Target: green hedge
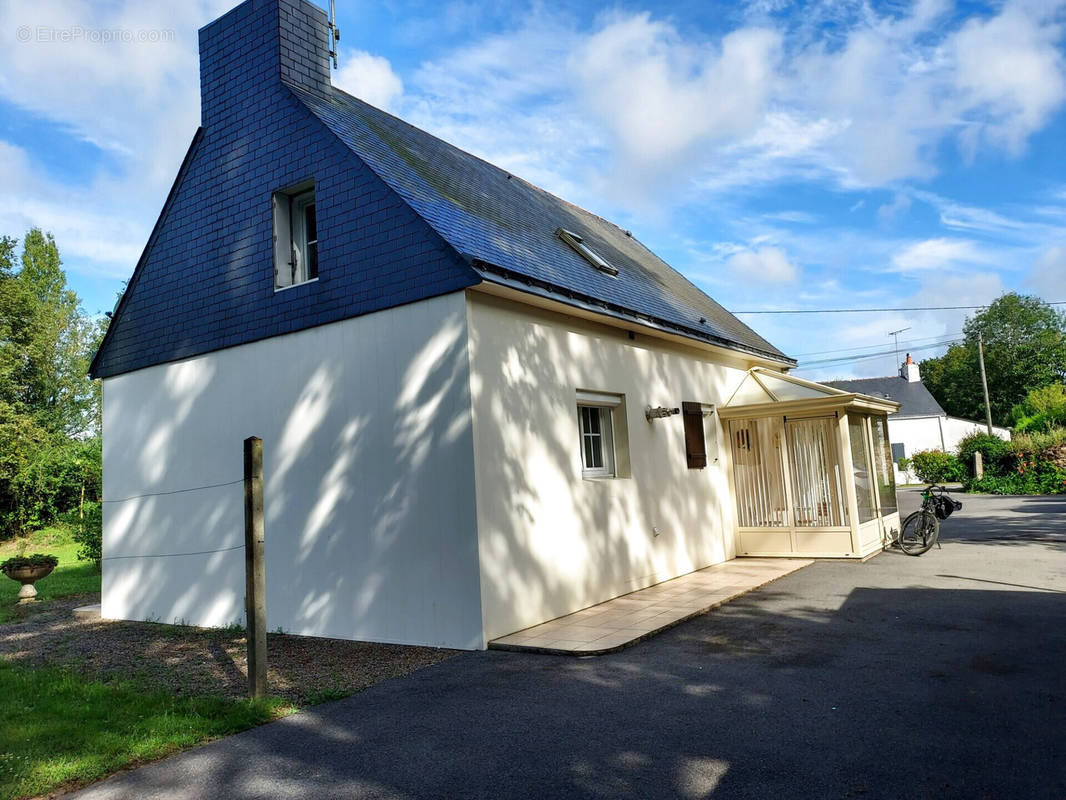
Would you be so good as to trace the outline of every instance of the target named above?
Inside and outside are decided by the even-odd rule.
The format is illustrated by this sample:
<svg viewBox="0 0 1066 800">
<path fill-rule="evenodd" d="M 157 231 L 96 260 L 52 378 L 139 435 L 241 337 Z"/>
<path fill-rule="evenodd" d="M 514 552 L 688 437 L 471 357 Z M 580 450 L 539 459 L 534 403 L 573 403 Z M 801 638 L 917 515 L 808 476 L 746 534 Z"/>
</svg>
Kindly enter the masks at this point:
<svg viewBox="0 0 1066 800">
<path fill-rule="evenodd" d="M 1060 428 L 1048 431 L 1017 435 L 1011 442 L 991 443 L 985 433 L 967 437 L 960 446 L 960 452 L 968 452 L 972 463 L 972 452 L 980 450 L 985 458 L 985 474 L 981 480 L 969 475 L 964 483 L 965 491 L 998 494 L 1066 494 L 1066 429 Z"/>
<path fill-rule="evenodd" d="M 935 483 L 956 482 L 962 480 L 965 476 L 965 469 L 957 456 L 938 450 L 929 450 L 914 453 L 909 460 L 910 469 L 925 483 Z"/>
</svg>

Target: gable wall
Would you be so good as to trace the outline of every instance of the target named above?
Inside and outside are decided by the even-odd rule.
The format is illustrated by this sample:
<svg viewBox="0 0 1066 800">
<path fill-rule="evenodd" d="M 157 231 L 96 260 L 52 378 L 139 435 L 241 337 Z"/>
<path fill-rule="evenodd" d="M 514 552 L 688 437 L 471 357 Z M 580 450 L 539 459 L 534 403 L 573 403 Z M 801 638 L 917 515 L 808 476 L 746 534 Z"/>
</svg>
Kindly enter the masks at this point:
<svg viewBox="0 0 1066 800">
<path fill-rule="evenodd" d="M 105 618 L 148 619 L 208 626 L 244 621 L 243 439 L 255 435 L 263 439 L 267 626 L 296 634 L 465 648 L 482 648 L 465 298 L 456 293 L 104 380 L 104 507 L 102 611 Z"/>
<path fill-rule="evenodd" d="M 278 75 L 279 47 L 289 53 L 302 47 L 297 40 L 324 36 L 323 12 L 300 0 L 257 0 L 241 6 L 201 32 L 204 128 L 181 179 L 94 365 L 94 377 L 104 377 L 286 333 L 453 291 L 478 280 L 449 247 L 294 97 Z M 310 178 L 315 180 L 319 232 L 320 280 L 274 292 L 272 192 Z M 304 17 L 302 29 L 278 18 L 308 9 L 319 15 L 317 22 Z"/>
</svg>

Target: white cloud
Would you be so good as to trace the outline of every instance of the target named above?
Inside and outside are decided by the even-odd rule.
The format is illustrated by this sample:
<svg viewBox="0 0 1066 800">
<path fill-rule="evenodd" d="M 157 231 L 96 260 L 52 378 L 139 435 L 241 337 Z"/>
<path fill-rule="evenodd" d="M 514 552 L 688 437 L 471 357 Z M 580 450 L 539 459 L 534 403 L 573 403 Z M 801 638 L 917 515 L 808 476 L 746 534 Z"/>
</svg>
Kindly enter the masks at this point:
<svg viewBox="0 0 1066 800">
<path fill-rule="evenodd" d="M 893 221 L 900 215 L 908 211 L 911 205 L 911 198 L 906 194 L 901 192 L 897 192 L 894 197 L 892 202 L 879 207 L 877 212 L 879 220 L 883 223 L 888 223 Z"/>
<path fill-rule="evenodd" d="M 892 257 L 892 270 L 905 273 L 912 272 L 950 269 L 960 263 L 986 260 L 972 241 L 946 238 L 941 237 L 929 239 L 911 244 Z"/>
<path fill-rule="evenodd" d="M 331 79 L 334 85 L 376 107 L 386 110 L 393 110 L 403 93 L 404 87 L 401 78 L 394 72 L 390 63 L 386 58 L 368 53 L 364 51 L 344 51 L 340 67 Z"/>
<path fill-rule="evenodd" d="M 773 284 L 794 282 L 800 273 L 797 267 L 789 261 L 784 251 L 776 247 L 766 247 L 755 250 L 748 250 L 736 253 L 727 259 L 726 266 L 736 276 L 752 282 Z"/>
<path fill-rule="evenodd" d="M 776 63 L 781 42 L 780 33 L 762 29 L 741 29 L 725 35 L 717 46 L 686 41 L 670 23 L 652 20 L 647 12 L 634 15 L 614 15 L 573 54 L 569 65 L 579 86 L 578 101 L 595 113 L 618 144 L 624 160 L 651 170 L 674 164 L 693 147 L 753 133 L 761 121 L 776 79 Z"/>
<path fill-rule="evenodd" d="M 1034 290 L 1039 297 L 1050 302 L 1058 302 L 1066 300 L 1066 244 L 1060 244 L 1047 248 L 1036 261 L 1026 279 L 1026 284 Z"/>
<path fill-rule="evenodd" d="M 963 110 L 972 125 L 963 131 L 966 147 L 973 150 L 981 139 L 1004 146 L 1011 152 L 1017 153 L 1031 134 L 1042 127 L 1046 119 L 1066 98 L 1063 56 L 1056 45 L 1061 35 L 1060 27 L 1051 23 L 1054 3 L 1047 3 L 1043 17 L 1040 5 L 1024 6 L 1018 2 L 1006 6 L 1000 14 L 987 20 L 975 19 L 966 23 L 950 41 L 955 65 L 954 84 L 960 91 Z"/>
</svg>

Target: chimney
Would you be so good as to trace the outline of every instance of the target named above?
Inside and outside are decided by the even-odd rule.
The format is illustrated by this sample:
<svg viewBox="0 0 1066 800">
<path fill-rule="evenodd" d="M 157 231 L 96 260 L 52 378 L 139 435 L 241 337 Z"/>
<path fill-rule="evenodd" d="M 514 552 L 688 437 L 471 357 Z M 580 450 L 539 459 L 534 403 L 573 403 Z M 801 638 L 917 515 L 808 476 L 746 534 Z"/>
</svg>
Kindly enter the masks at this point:
<svg viewBox="0 0 1066 800">
<path fill-rule="evenodd" d="M 324 97 L 331 93 L 329 58 L 328 22 L 325 11 L 304 0 L 246 0 L 223 16 L 199 30 L 199 42 L 201 90 L 201 125 L 206 128 L 241 121 L 251 108 L 267 101 L 270 91 L 281 86 L 282 82 Z"/>
<path fill-rule="evenodd" d="M 920 373 L 918 364 L 914 363 L 909 353 L 907 353 L 905 362 L 901 365 L 900 372 L 900 377 L 905 379 L 909 382 L 921 382 Z"/>
</svg>

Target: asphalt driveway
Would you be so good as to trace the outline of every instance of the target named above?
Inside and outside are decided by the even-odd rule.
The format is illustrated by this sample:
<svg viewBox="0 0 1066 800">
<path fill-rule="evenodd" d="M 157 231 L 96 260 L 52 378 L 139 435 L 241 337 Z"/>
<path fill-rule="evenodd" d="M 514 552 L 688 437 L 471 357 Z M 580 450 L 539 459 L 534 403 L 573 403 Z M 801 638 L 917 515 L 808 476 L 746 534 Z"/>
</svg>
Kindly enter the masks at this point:
<svg viewBox="0 0 1066 800">
<path fill-rule="evenodd" d="M 918 559 L 888 552 L 864 564 L 823 561 L 621 653 L 587 659 L 497 652 L 469 653 L 342 700 L 120 776 L 77 794 L 81 798 L 328 798 L 968 798 L 1066 798 L 1066 499 L 964 497 L 965 508 L 942 528 L 943 546 Z M 916 506 L 913 492 L 900 492 L 905 506 Z"/>
</svg>

